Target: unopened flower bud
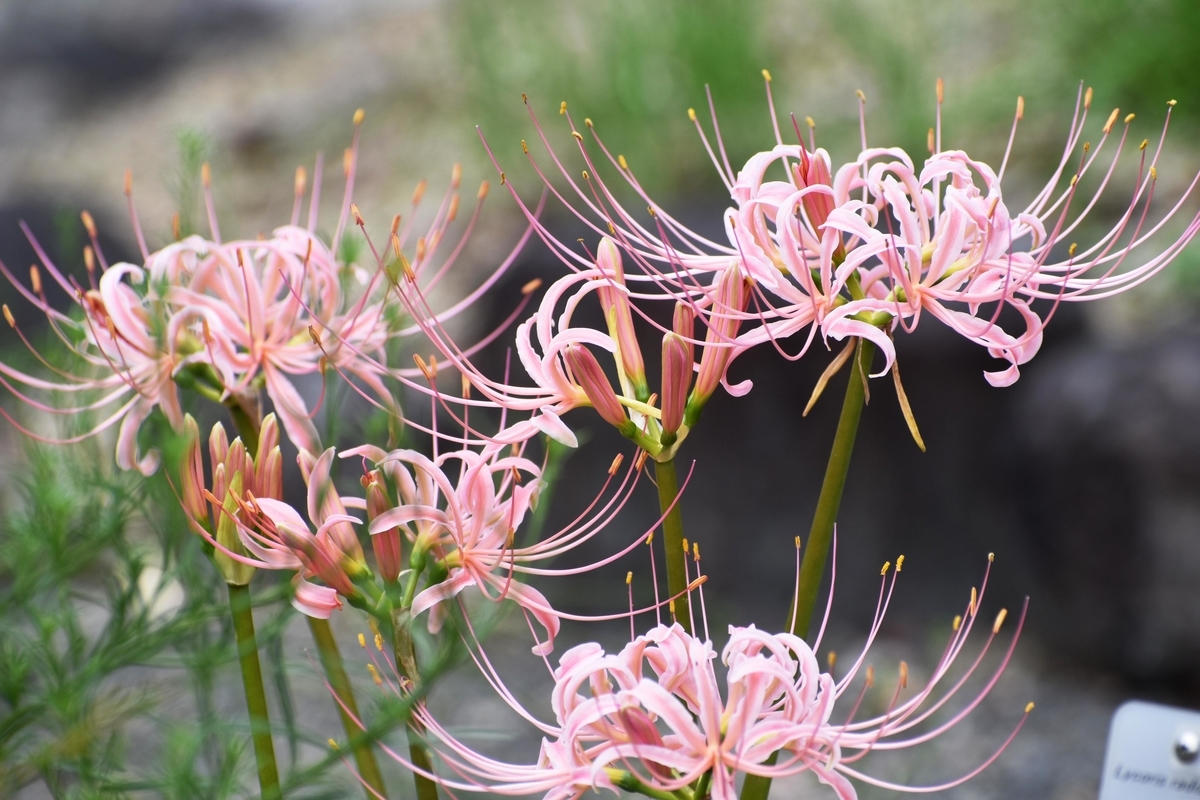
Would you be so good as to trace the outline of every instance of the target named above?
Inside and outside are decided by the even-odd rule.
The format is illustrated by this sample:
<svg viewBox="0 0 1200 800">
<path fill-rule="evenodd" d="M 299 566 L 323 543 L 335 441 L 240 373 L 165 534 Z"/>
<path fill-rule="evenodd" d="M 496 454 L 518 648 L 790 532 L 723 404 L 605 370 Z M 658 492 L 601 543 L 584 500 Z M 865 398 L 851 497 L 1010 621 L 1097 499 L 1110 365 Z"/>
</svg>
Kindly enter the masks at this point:
<svg viewBox="0 0 1200 800">
<path fill-rule="evenodd" d="M 247 451 L 241 438 L 237 437 L 230 445 L 225 461 L 226 474 L 232 484 L 232 475 L 241 474 L 242 478 L 241 487 L 252 492 L 256 492 L 257 487 L 250 485 L 253 481 L 254 471 L 253 459 Z"/>
<path fill-rule="evenodd" d="M 734 351 L 730 341 L 736 336 L 741 323 L 740 314 L 745 310 L 749 296 L 748 289 L 738 267 L 735 263 L 720 275 L 715 299 L 708 320 L 709 329 L 706 337 L 692 402 L 698 409 L 714 393 L 724 375 Z"/>
<path fill-rule="evenodd" d="M 225 551 L 241 556 L 245 554 L 237 529 L 236 515 L 239 509 L 237 499 L 241 496 L 243 489 L 243 476 L 241 472 L 233 473 L 217 522 L 217 541 Z M 213 561 L 228 584 L 238 586 L 248 585 L 256 571 L 254 567 L 236 560 L 218 548 L 213 554 Z"/>
<path fill-rule="evenodd" d="M 211 462 L 215 470 L 216 465 L 224 463 L 226 459 L 229 449 L 229 441 L 225 430 L 222 424 L 218 422 L 212 427 L 209 438 L 209 447 Z M 222 497 L 219 493 L 217 496 Z"/>
<path fill-rule="evenodd" d="M 397 580 L 401 567 L 401 539 L 398 526 L 372 534 L 371 540 L 379 571 L 385 582 L 391 583 Z M 374 470 L 367 476 L 366 495 L 366 507 L 368 524 L 378 516 L 393 507 L 379 470 Z"/>
<path fill-rule="evenodd" d="M 602 285 L 597 291 L 607 322 L 610 335 L 617 344 L 619 365 L 632 384 L 638 400 L 645 401 L 650 392 L 646 383 L 644 361 L 637 341 L 627 294 L 617 287 L 625 287 L 625 281 L 620 250 L 612 239 L 603 237 L 597 251 L 597 267 L 605 277 L 601 278 Z"/>
<path fill-rule="evenodd" d="M 682 423 L 692 377 L 693 367 L 689 345 L 676 333 L 669 333 L 664 336 L 662 346 L 662 381 L 661 424 L 665 432 L 673 433 L 678 430 Z"/>
<path fill-rule="evenodd" d="M 594 356 L 587 347 L 573 344 L 566 348 L 566 360 L 576 380 L 592 404 L 603 419 L 615 427 L 623 429 L 630 423 L 608 379 Z"/>
<path fill-rule="evenodd" d="M 275 413 L 270 413 L 263 418 L 260 428 L 257 450 L 254 456 L 256 461 L 261 461 L 265 455 L 279 445 L 280 441 L 279 425 Z"/>
<path fill-rule="evenodd" d="M 181 468 L 182 500 L 185 511 L 197 521 L 208 522 L 208 512 L 203 493 L 205 483 L 199 431 L 197 424 L 191 414 L 186 414 L 184 422 L 184 432 L 187 439 L 186 450 Z"/>
<path fill-rule="evenodd" d="M 255 494 L 259 497 L 282 500 L 283 491 L 282 480 L 282 458 L 280 446 L 276 446 L 262 458 L 256 466 Z"/>
<path fill-rule="evenodd" d="M 814 153 L 810 156 L 805 152 L 804 163 L 796 165 L 796 178 L 801 189 L 816 185 L 831 186 L 831 178 L 828 163 L 820 153 Z M 814 229 L 819 229 L 827 220 L 834 208 L 833 198 L 831 194 L 820 192 L 809 192 L 802 200 L 803 207 Z"/>
</svg>

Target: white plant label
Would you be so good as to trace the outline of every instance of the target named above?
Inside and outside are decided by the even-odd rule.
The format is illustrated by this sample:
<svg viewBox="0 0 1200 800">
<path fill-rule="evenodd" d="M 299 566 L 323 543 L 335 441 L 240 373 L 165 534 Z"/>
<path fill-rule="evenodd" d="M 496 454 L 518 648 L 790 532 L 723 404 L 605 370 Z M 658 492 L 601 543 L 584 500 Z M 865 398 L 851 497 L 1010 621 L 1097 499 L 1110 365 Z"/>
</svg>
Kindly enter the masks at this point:
<svg viewBox="0 0 1200 800">
<path fill-rule="evenodd" d="M 1123 705 L 1115 712 L 1110 728 L 1100 792 L 1100 800 L 1166 800 L 1170 798 L 1200 797 L 1200 712 L 1131 700 Z"/>
</svg>

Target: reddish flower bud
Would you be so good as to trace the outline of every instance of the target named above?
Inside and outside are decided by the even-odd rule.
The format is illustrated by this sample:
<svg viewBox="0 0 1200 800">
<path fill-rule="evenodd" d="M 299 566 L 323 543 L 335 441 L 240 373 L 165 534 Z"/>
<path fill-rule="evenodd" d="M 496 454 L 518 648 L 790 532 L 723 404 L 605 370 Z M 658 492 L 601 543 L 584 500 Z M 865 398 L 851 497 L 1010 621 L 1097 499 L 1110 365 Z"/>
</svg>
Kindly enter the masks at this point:
<svg viewBox="0 0 1200 800">
<path fill-rule="evenodd" d="M 664 336 L 662 346 L 662 378 L 661 425 L 665 432 L 673 433 L 678 430 L 682 423 L 693 371 L 690 346 L 676 333 L 669 333 Z"/>
<path fill-rule="evenodd" d="M 280 444 L 280 436 L 279 425 L 275 414 L 271 413 L 264 418 L 260 427 L 258 446 L 254 455 L 256 462 L 262 461 L 265 455 L 270 453 L 274 448 Z"/>
<path fill-rule="evenodd" d="M 397 580 L 401 567 L 401 539 L 398 526 L 372 534 L 371 540 L 379 571 L 384 580 L 389 583 Z M 383 482 L 382 473 L 377 469 L 368 473 L 366 487 L 366 507 L 368 523 L 384 512 L 394 507 Z"/>
<path fill-rule="evenodd" d="M 623 408 L 598 362 L 587 347 L 573 344 L 567 347 L 565 356 L 567 364 L 573 374 L 575 379 L 599 414 L 605 421 L 617 428 L 625 428 L 629 423 Z"/>
<path fill-rule="evenodd" d="M 696 403 L 702 404 L 713 394 L 724 375 L 734 349 L 728 342 L 736 336 L 741 323 L 739 316 L 746 308 L 750 293 L 738 267 L 735 263 L 725 270 L 720 277 L 714 303 L 709 312 L 707 333 L 694 393 Z"/>
<path fill-rule="evenodd" d="M 645 400 L 650 394 L 646 383 L 644 362 L 634 329 L 628 295 L 611 284 L 624 287 L 625 281 L 620 250 L 610 238 L 604 236 L 597 250 L 597 267 L 607 277 L 599 279 L 604 283 L 597 291 L 606 319 L 610 335 L 617 344 L 619 364 L 632 383 L 638 400 Z"/>
<path fill-rule="evenodd" d="M 198 426 L 193 417 L 189 414 L 185 415 L 184 426 L 187 445 L 181 469 L 182 501 L 185 511 L 196 520 L 208 522 L 208 508 L 204 498 L 205 479 Z"/>
<path fill-rule="evenodd" d="M 257 497 L 281 500 L 283 492 L 282 479 L 282 461 L 281 450 L 279 446 L 274 446 L 260 462 L 256 468 L 256 486 L 255 493 Z"/>
<path fill-rule="evenodd" d="M 222 424 L 218 422 L 213 427 L 210 433 L 209 442 L 209 447 L 211 462 L 215 470 L 216 465 L 224 463 L 226 459 L 229 449 L 229 441 L 225 430 Z"/>
</svg>

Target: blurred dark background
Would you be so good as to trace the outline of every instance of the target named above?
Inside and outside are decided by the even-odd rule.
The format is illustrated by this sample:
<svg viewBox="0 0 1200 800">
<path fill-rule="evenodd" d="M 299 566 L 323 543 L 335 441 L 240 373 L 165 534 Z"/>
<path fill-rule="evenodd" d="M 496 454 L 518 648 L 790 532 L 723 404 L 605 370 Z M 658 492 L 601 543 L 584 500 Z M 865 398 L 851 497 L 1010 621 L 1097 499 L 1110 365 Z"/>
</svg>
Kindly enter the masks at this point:
<svg viewBox="0 0 1200 800">
<path fill-rule="evenodd" d="M 519 192 L 532 201 L 539 190 L 517 147 L 537 137 L 519 97 L 526 92 L 558 149 L 572 151 L 557 104 L 593 120 L 609 146 L 625 155 L 651 196 L 712 237 L 727 199 L 685 112 L 703 106 L 710 85 L 734 166 L 772 141 L 760 70 L 770 68 L 778 111 L 816 118 L 818 142 L 839 162 L 858 149 L 856 88 L 867 93 L 869 141 L 923 153 L 937 76 L 946 78 L 945 142 L 995 164 L 1002 154 L 1018 94 L 1027 108 L 1004 186 L 1009 207 L 1025 205 L 1057 162 L 1081 80 L 1095 89 L 1096 132 L 1112 106 L 1139 114 L 1130 138 L 1156 137 L 1168 99 L 1178 100 L 1156 191 L 1172 203 L 1200 167 L 1200 54 L 1200 8 L 1187 0 L 1011 2 L 777 0 L 752 5 L 730 0 L 579 2 L 466 0 L 383 2 L 121 0 L 93 5 L 55 0 L 0 6 L 0 257 L 20 274 L 33 257 L 15 222 L 23 218 L 68 269 L 81 269 L 79 209 L 95 214 L 110 258 L 135 252 L 121 193 L 123 171 L 133 168 L 135 198 L 152 248 L 166 241 L 173 212 L 198 229 L 195 167 L 211 159 L 220 220 L 227 237 L 268 231 L 288 217 L 293 169 L 323 149 L 329 160 L 325 218 L 331 227 L 353 109 L 367 108 L 357 201 L 376 228 L 405 207 L 417 179 L 441 187 L 453 161 L 464 162 L 466 182 L 496 178 L 473 127 L 479 125 Z M 1008 756 L 954 797 L 1094 798 L 1108 714 L 1131 697 L 1200 706 L 1200 461 L 1200 259 L 1193 248 L 1154 281 L 1116 300 L 1059 310 L 1040 353 L 1011 389 L 991 389 L 980 373 L 995 365 L 982 350 L 929 323 L 897 342 L 906 388 L 929 451 L 920 453 L 908 435 L 889 380 L 872 385 L 842 510 L 833 644 L 851 649 L 873 613 L 879 564 L 903 552 L 908 558 L 879 656 L 929 664 L 993 551 L 990 613 L 1031 596 L 1028 628 L 1010 673 L 961 737 L 937 745 L 918 776 L 951 776 L 978 762 L 1031 698 L 1040 706 Z M 703 549 L 709 617 L 718 643 L 725 624 L 780 625 L 793 584 L 793 535 L 806 535 L 846 378 L 838 377 L 808 419 L 799 415 L 830 355 L 819 347 L 796 364 L 763 349 L 737 361 L 733 374 L 756 384 L 744 399 L 718 394 L 682 454 L 697 463 L 684 508 L 688 533 Z M 590 443 L 567 460 L 547 524 L 572 519 L 624 442 L 583 411 L 568 421 L 591 429 Z M 514 242 L 522 223 L 513 202 L 495 190 L 457 286 L 466 286 Z M 582 579 L 538 584 L 565 609 L 603 613 L 622 605 L 623 564 Z M 558 275 L 550 255 L 536 242 L 471 320 L 474 331 L 491 330 L 526 279 Z M 624 517 L 580 559 L 607 553 L 653 522 L 655 499 L 646 485 Z M 1123 189 L 1114 188 L 1081 241 L 1123 211 Z M 546 220 L 569 240 L 582 233 L 561 209 L 551 207 Z M 568 625 L 560 650 L 592 631 Z M 800 796 L 807 784 L 786 784 L 778 796 Z M 13 302 L 19 320 L 32 320 L 29 308 Z"/>
</svg>

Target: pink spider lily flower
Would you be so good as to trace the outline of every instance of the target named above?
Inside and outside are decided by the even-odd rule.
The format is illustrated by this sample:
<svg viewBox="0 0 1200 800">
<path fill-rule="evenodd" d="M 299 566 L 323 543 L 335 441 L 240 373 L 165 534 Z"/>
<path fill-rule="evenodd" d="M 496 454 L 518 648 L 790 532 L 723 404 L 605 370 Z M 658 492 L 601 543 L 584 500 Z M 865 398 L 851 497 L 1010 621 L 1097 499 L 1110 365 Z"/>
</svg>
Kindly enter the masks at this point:
<svg viewBox="0 0 1200 800">
<path fill-rule="evenodd" d="M 349 220 L 363 224 L 352 201 L 362 112 L 355 115 L 355 139 L 344 160 L 346 188 L 336 232 L 328 245 L 315 235 L 323 161 L 318 157 L 306 228 L 299 221 L 308 182 L 304 168 L 298 169 L 292 220 L 266 240 L 223 241 L 215 215 L 208 165 L 201 170 L 211 238 L 191 236 L 150 253 L 134 210 L 129 177 L 126 183 L 131 219 L 145 266 L 107 264 L 90 214 L 82 214 L 92 244 L 84 250 L 90 290 L 59 270 L 24 227 L 43 267 L 31 271 L 32 288 L 25 288 L 3 265 L 0 269 L 19 291 L 49 317 L 51 328 L 98 376 L 76 375 L 53 367 L 33 351 L 54 376 L 44 379 L 0 363 L 0 379 L 11 392 L 38 409 L 64 415 L 95 412 L 103 418 L 83 435 L 54 441 L 76 441 L 121 423 L 116 460 L 124 469 L 136 466 L 148 475 L 158 466 L 158 454 L 139 455 L 136 440 L 141 423 L 158 406 L 178 430 L 184 424 L 178 388 L 193 388 L 215 401 L 240 405 L 256 417 L 259 391 L 265 387 L 286 433 L 300 450 L 322 451 L 309 406 L 293 384 L 296 377 L 325 372 L 328 367 L 370 391 L 370 401 L 396 419 L 400 410 L 383 381 L 397 372 L 386 363 L 384 346 L 392 339 L 421 333 L 421 325 L 402 321 L 404 310 L 391 294 L 397 279 L 379 263 L 373 273 L 337 261 L 335 254 Z M 447 191 L 423 236 L 412 220 L 426 190 L 424 181 L 418 186 L 407 221 L 395 218 L 391 237 L 398 254 L 415 238 L 413 260 L 404 259 L 404 271 L 432 292 L 448 274 L 476 223 L 487 191 L 485 182 L 461 239 L 454 244 L 447 233 L 459 215 L 461 170 L 456 164 Z M 49 305 L 42 286 L 42 269 L 78 302 L 83 312 L 82 324 Z M 442 322 L 462 312 L 505 272 L 511 256 L 482 287 L 436 317 Z M 88 399 L 67 405 L 55 400 L 79 395 Z M 5 317 L 15 329 L 15 317 L 6 311 Z M 49 395 L 46 402 L 27 392 Z"/>
<path fill-rule="evenodd" d="M 659 408 L 647 382 L 640 345 L 633 328 L 629 287 L 625 283 L 620 251 L 610 238 L 601 238 L 595 266 L 560 277 L 546 291 L 535 314 L 517 327 L 516 348 L 519 360 L 534 386 L 488 378 L 458 351 L 443 351 L 447 358 L 488 401 L 510 412 L 528 412 L 531 416 L 510 425 L 488 439 L 497 444 L 522 442 L 541 432 L 573 447 L 578 441 L 561 417 L 572 409 L 590 405 L 608 422 L 656 458 L 672 457 L 705 403 L 723 381 L 748 296 L 748 285 L 735 265 L 719 273 L 714 298 L 704 300 L 708 332 L 703 340 L 694 339 L 695 310 L 686 302 L 677 303 L 671 329 L 664 330 L 663 346 L 668 352 L 661 381 L 663 405 Z M 607 316 L 607 332 L 574 323 L 575 312 L 594 295 Z M 613 387 L 594 351 L 610 353 L 618 384 Z M 693 362 L 696 347 L 702 348 L 699 366 Z M 670 428 L 663 425 L 664 414 L 670 419 Z M 736 395 L 746 389 L 729 387 Z"/>
<path fill-rule="evenodd" d="M 681 625 L 657 625 L 612 655 L 595 643 L 582 644 L 564 653 L 553 673 L 555 684 L 551 700 L 555 722 L 542 722 L 516 702 L 469 629 L 463 635 L 484 675 L 508 704 L 545 734 L 537 763 L 525 765 L 506 764 L 477 752 L 449 732 L 421 703 L 415 713 L 449 775 L 424 774 L 450 789 L 517 795 L 541 793 L 548 798 L 576 798 L 599 788 L 639 792 L 650 796 L 734 800 L 738 773 L 777 778 L 810 771 L 842 800 L 857 798 L 851 779 L 895 790 L 922 793 L 950 788 L 968 781 L 996 760 L 1023 726 L 1032 704 L 994 754 L 964 775 L 933 787 L 903 785 L 870 776 L 852 765 L 873 750 L 901 749 L 925 743 L 954 728 L 985 698 L 1007 666 L 1024 622 L 1024 611 L 1004 655 L 983 688 L 947 719 L 927 728 L 930 718 L 956 697 L 983 662 L 1007 615 L 1001 609 L 983 646 L 959 676 L 950 673 L 976 622 L 988 579 L 972 595 L 963 615 L 955 619 L 946 649 L 923 687 L 909 691 L 907 665 L 902 661 L 884 713 L 873 718 L 855 719 L 865 697 L 875 684 L 875 669 L 863 666 L 886 613 L 896 579 L 885 564 L 876 613 L 863 650 L 842 678 L 821 670 L 813 646 L 794 636 L 732 626 L 720 659 L 726 668 L 723 682 L 715 669 L 716 653 L 710 641 L 687 633 Z M 389 751 L 394 758 L 414 769 L 405 756 Z M 390 688 L 402 695 L 406 689 L 398 680 Z"/>
<path fill-rule="evenodd" d="M 885 373 L 896 357 L 891 335 L 898 327 L 911 332 L 924 310 L 1009 365 L 984 376 L 995 385 L 1009 385 L 1019 377 L 1019 366 L 1037 354 L 1043 330 L 1059 302 L 1101 299 L 1139 285 L 1169 264 L 1200 230 L 1200 215 L 1183 220 L 1181 230 L 1163 247 L 1150 241 L 1171 225 L 1196 187 L 1200 174 L 1158 220 L 1147 222 L 1167 126 L 1148 157 L 1144 140 L 1130 201 L 1114 226 L 1088 247 L 1066 246 L 1109 186 L 1129 133 L 1130 114 L 1110 160 L 1097 162 L 1120 114 L 1115 109 L 1102 127 L 1095 147 L 1083 139 L 1093 93 L 1081 87 L 1063 155 L 1049 181 L 1024 209 L 1008 209 L 1000 187 L 1024 104 L 1019 98 L 1017 117 L 999 170 L 941 145 L 941 80 L 938 84 L 937 124 L 930 137 L 931 156 L 919 170 L 901 149 L 868 148 L 863 124 L 861 156 L 835 171 L 827 152 L 816 147 L 812 120 L 808 141 L 786 146 L 775 118 L 769 75 L 765 74 L 776 147 L 751 157 L 737 173 L 731 167 L 713 110 L 714 149 L 693 110 L 688 111 L 735 205 L 724 213 L 727 243 L 713 242 L 679 224 L 644 192 L 624 158 L 609 151 L 587 119 L 589 138 L 652 214 L 649 227 L 625 209 L 602 177 L 583 136 L 563 107 L 585 167 L 582 183 L 554 152 L 531 110 L 538 134 L 567 190 L 560 193 L 531 155 L 529 160 L 555 196 L 584 224 L 612 239 L 641 274 L 626 277 L 646 288 L 630 296 L 688 302 L 699 314 L 718 288 L 712 276 L 733 258 L 752 282 L 750 307 L 739 317 L 743 328 L 730 342 L 726 363 L 748 348 L 768 343 L 791 361 L 803 356 L 818 333 L 824 338 L 868 337 L 885 353 Z M 586 269 L 588 260 L 541 225 L 537 233 L 570 269 Z M 1000 313 L 1006 306 L 1016 311 L 1024 330 L 1010 332 L 1001 326 Z M 1082 203 L 1076 196 L 1082 179 L 1101 171 L 1095 190 Z M 781 342 L 800 333 L 806 338 L 796 353 L 785 353 Z M 1031 307 L 1038 299 L 1051 302 L 1046 312 Z"/>
<path fill-rule="evenodd" d="M 171 319 L 163 296 L 147 281 L 146 270 L 131 264 L 114 264 L 96 279 L 92 251 L 87 251 L 92 288 L 85 289 L 63 274 L 47 257 L 30 232 L 22 226 L 54 282 L 75 299 L 83 315 L 79 321 L 49 305 L 38 267 L 30 267 L 31 288 L 24 287 L 2 263 L 0 269 L 24 297 L 46 314 L 52 331 L 82 363 L 91 375 L 70 372 L 50 365 L 22 333 L 7 305 L 2 309 L 6 320 L 38 360 L 55 375 L 51 378 L 41 378 L 0 362 L 0 381 L 9 392 L 36 410 L 69 417 L 97 414 L 102 418 L 80 435 L 63 438 L 42 435 L 19 424 L 2 408 L 0 413 L 21 431 L 43 442 L 72 443 L 97 435 L 120 422 L 115 460 L 122 469 L 135 469 L 149 476 L 159 467 L 159 455 L 156 450 L 143 455 L 138 449 L 136 432 L 155 407 L 161 408 L 174 429 L 182 431 L 184 419 L 178 389 L 172 378 L 181 363 L 174 341 L 188 336 L 179 323 Z M 78 402 L 63 404 L 62 398 L 83 398 Z M 26 392 L 47 396 L 45 401 Z"/>
<path fill-rule="evenodd" d="M 593 564 L 572 568 L 548 568 L 537 564 L 559 557 L 591 539 L 619 513 L 638 484 L 642 467 L 636 460 L 629 465 L 614 492 L 608 494 L 624 460 L 618 456 L 596 498 L 574 522 L 533 544 L 517 545 L 517 530 L 535 507 L 542 487 L 540 466 L 496 445 L 480 451 L 465 448 L 430 457 L 411 450 L 386 451 L 368 444 L 342 453 L 346 457 L 362 457 L 376 468 L 366 471 L 368 478 L 377 470 L 383 478 L 378 510 L 369 511 L 372 541 L 399 532 L 409 544 L 412 585 L 427 566 L 431 576 L 424 589 L 412 594 L 411 611 L 414 617 L 428 610 L 430 632 L 441 630 L 449 602 L 470 586 L 495 603 L 509 598 L 540 624 L 546 635 L 532 648 L 537 655 L 551 652 L 562 618 L 582 621 L 628 617 L 628 613 L 595 617 L 570 614 L 554 609 L 540 591 L 520 581 L 525 576 L 570 576 L 597 568 L 623 557 L 643 544 L 645 532 L 617 553 Z"/>
</svg>

